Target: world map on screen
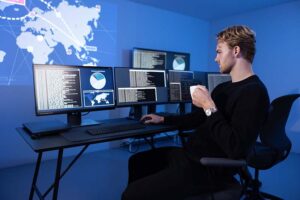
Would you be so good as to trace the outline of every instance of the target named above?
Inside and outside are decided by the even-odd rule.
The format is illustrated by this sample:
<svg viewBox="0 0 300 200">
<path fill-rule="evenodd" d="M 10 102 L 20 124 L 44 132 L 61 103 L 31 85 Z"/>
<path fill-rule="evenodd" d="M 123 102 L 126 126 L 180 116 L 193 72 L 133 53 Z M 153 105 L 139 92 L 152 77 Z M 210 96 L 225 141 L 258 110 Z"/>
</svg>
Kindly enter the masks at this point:
<svg viewBox="0 0 300 200">
<path fill-rule="evenodd" d="M 57 0 L 53 1 L 39 0 L 0 0 L 0 35 L 1 39 L 0 50 L 0 85 L 5 85 L 32 84 L 32 64 L 56 64 L 96 66 L 111 59 L 115 53 L 116 44 L 115 40 L 116 36 L 116 9 L 111 5 L 93 0 Z"/>
<path fill-rule="evenodd" d="M 100 91 L 85 91 L 84 96 L 84 106 L 87 107 L 95 107 L 99 106 L 108 105 L 108 104 L 113 105 L 114 103 L 113 95 L 113 91 L 108 91 L 104 92 Z"/>
</svg>

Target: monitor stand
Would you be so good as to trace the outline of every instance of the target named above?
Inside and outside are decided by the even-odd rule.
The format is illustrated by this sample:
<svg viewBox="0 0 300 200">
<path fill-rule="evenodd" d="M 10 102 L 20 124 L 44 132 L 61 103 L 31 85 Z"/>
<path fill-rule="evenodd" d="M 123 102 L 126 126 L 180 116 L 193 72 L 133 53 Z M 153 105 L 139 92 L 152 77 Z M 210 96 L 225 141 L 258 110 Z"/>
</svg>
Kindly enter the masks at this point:
<svg viewBox="0 0 300 200">
<path fill-rule="evenodd" d="M 69 126 L 74 127 L 83 126 L 96 125 L 101 123 L 91 119 L 83 119 L 82 121 L 82 117 L 81 112 L 70 112 L 68 113 L 67 114 L 67 122 Z"/>
<path fill-rule="evenodd" d="M 126 118 L 133 120 L 140 120 L 140 118 L 141 118 L 143 114 L 142 110 L 142 106 L 140 105 L 133 105 L 135 106 L 131 106 L 129 113 L 129 116 Z"/>
</svg>

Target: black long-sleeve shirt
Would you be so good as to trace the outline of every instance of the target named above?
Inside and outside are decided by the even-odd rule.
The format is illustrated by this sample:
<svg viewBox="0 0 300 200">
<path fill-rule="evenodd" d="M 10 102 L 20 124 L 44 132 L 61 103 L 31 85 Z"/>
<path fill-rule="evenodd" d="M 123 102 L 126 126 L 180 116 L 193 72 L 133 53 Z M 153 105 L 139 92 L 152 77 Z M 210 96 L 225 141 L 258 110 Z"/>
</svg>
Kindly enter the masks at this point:
<svg viewBox="0 0 300 200">
<path fill-rule="evenodd" d="M 217 112 L 208 117 L 204 113 L 203 109 L 181 116 L 173 116 L 165 117 L 165 124 L 177 124 L 181 128 L 196 128 L 195 133 L 190 138 L 186 145 L 188 154 L 197 159 L 206 156 L 214 157 L 245 158 L 257 138 L 268 111 L 269 105 L 269 97 L 266 88 L 259 78 L 255 75 L 238 82 L 227 82 L 217 86 L 212 93 L 212 98 L 214 101 L 218 110 Z"/>
</svg>

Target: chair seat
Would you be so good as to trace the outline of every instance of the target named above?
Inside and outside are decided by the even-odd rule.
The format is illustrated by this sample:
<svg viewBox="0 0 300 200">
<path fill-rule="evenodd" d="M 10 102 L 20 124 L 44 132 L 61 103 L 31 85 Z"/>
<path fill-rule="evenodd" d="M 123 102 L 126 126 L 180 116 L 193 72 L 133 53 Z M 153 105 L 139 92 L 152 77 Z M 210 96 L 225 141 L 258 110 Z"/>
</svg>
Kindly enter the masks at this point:
<svg viewBox="0 0 300 200">
<path fill-rule="evenodd" d="M 256 142 L 254 149 L 250 154 L 247 159 L 248 165 L 254 168 L 261 169 L 267 169 L 271 167 L 275 164 L 278 154 L 275 150 L 260 143 L 261 142 Z"/>
</svg>

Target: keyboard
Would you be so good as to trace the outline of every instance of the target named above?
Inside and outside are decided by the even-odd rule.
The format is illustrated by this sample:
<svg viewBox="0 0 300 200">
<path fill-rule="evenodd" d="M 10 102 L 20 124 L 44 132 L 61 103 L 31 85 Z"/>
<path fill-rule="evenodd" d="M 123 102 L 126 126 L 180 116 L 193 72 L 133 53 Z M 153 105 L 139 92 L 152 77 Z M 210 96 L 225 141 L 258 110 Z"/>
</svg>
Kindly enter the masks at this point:
<svg viewBox="0 0 300 200">
<path fill-rule="evenodd" d="M 122 132 L 132 130 L 144 129 L 147 126 L 139 122 L 135 122 L 137 123 L 118 124 L 112 125 L 103 125 L 99 127 L 95 128 L 88 129 L 87 132 L 91 135 L 100 135 L 104 134 L 113 133 Z"/>
</svg>

